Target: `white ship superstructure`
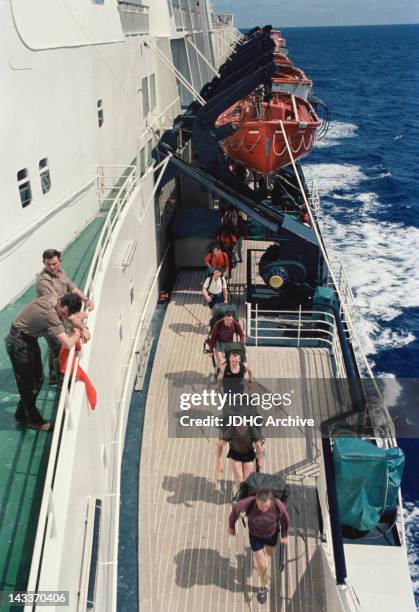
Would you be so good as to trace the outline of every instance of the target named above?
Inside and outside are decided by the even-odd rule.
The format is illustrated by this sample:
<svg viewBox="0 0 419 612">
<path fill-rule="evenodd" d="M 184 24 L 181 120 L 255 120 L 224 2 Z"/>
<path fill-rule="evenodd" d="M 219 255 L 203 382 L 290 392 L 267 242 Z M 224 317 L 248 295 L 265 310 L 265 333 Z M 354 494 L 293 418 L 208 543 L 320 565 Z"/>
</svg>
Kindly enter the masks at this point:
<svg viewBox="0 0 419 612">
<path fill-rule="evenodd" d="M 82 383 L 76 383 L 68 367 L 58 406 L 39 516 L 32 519 L 37 525 L 27 589 L 34 591 L 69 591 L 71 612 L 93 609 L 108 612 L 117 610 L 121 469 L 127 420 L 134 382 L 141 389 L 153 340 L 150 326 L 160 291 L 174 269 L 169 227 L 174 215 L 172 203 L 196 198 L 202 208 L 217 209 L 218 201 L 187 178 L 171 180 L 161 188 L 157 167 L 165 168 L 170 159 L 153 160 L 152 152 L 162 134 L 194 99 L 202 101 L 199 90 L 216 75 L 240 38 L 232 15 L 214 14 L 207 0 L 157 0 L 146 6 L 135 0 L 44 0 L 40 2 L 10 0 L 2 5 L 2 101 L 1 112 L 3 209 L 0 239 L 1 322 L 6 332 L 15 311 L 14 302 L 33 282 L 44 248 L 64 249 L 97 221 L 100 233 L 89 246 L 91 265 L 83 288 L 96 305 L 88 320 L 93 338 L 84 348 L 79 360 L 98 390 L 99 404 L 95 411 L 90 410 Z M 171 438 L 165 448 L 166 380 L 180 368 L 205 372 L 207 358 L 186 354 L 186 339 L 204 326 L 198 273 L 180 272 L 176 281 L 174 299 L 162 332 L 147 402 L 141 481 L 150 498 L 141 497 L 139 531 L 156 537 L 157 550 L 149 542 L 132 542 L 132 555 L 139 555 L 139 611 L 159 612 L 167 608 L 187 609 L 189 592 L 194 609 L 214 611 L 224 609 L 225 601 L 243 611 L 249 607 L 248 593 L 216 583 L 202 576 L 199 556 L 187 558 L 180 571 L 176 566 L 180 528 L 198 551 L 215 523 L 224 530 L 222 503 L 214 509 L 199 489 L 192 512 L 169 514 L 170 506 L 162 492 L 161 469 L 176 478 L 182 452 L 203 483 L 211 479 L 204 453 Z M 290 558 L 284 595 L 271 604 L 275 610 L 354 612 L 373 612 L 372 601 L 380 601 L 380 610 L 413 610 L 402 522 L 393 527 L 399 544 L 385 548 L 386 560 L 381 564 L 380 546 L 346 545 L 348 579 L 337 586 L 338 570 L 334 553 L 334 534 L 329 515 L 326 477 L 319 464 L 323 453 L 307 447 L 307 471 L 300 469 L 294 481 L 308 538 L 295 534 L 295 550 L 305 557 L 303 564 Z M 298 378 L 306 366 L 314 377 L 346 376 L 336 323 L 330 327 L 330 345 L 306 349 L 300 342 L 305 319 L 300 306 L 299 319 L 284 318 L 298 330 L 298 345 L 277 354 L 272 346 L 266 349 L 272 362 L 272 376 L 279 376 L 282 366 Z M 257 340 L 251 350 L 262 371 L 268 362 L 261 356 L 264 328 L 251 308 L 244 306 L 245 264 L 237 273 L 237 301 L 252 338 L 252 327 Z M 350 294 L 343 272 L 334 276 L 331 268 L 329 282 L 341 303 L 345 329 L 354 343 L 348 310 L 343 303 Z M 192 572 L 196 559 L 197 589 L 186 591 L 181 572 Z M 315 188 L 307 208 L 317 232 L 318 197 Z M 365 581 L 361 571 L 371 563 L 376 564 L 375 580 Z M 399 583 L 388 598 L 389 568 Z M 154 441 L 161 446 L 158 466 L 151 459 Z M 187 163 L 193 158 L 189 143 L 180 154 Z M 321 534 L 317 516 L 305 516 L 307 511 L 321 511 L 323 522 Z M 11 388 L 4 386 L 1 401 L 10 401 Z M 395 443 L 389 428 L 389 445 Z M 307 577 L 297 575 L 303 568 Z"/>
</svg>

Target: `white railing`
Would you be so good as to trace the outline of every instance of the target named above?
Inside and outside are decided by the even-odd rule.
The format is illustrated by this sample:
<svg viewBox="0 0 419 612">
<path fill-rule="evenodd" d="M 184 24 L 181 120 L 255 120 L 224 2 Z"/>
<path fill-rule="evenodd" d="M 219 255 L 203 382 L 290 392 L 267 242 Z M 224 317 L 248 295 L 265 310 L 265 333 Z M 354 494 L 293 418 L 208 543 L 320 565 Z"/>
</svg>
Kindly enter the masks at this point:
<svg viewBox="0 0 419 612">
<path fill-rule="evenodd" d="M 314 181 L 311 181 L 311 186 L 309 190 L 310 194 L 309 198 L 309 202 L 313 215 L 317 219 L 319 219 L 321 211 L 320 204 L 320 198 L 319 194 L 318 189 Z"/>
<path fill-rule="evenodd" d="M 131 353 L 130 361 L 128 365 L 128 373 L 133 371 L 138 359 L 136 347 L 141 348 L 141 340 L 146 343 L 148 335 L 150 331 L 151 320 L 155 305 L 152 299 L 154 293 L 159 279 L 160 273 L 166 261 L 170 246 L 168 245 L 161 260 L 159 267 L 155 273 L 144 305 L 136 332 L 133 345 L 134 349 Z M 116 527 L 114 535 L 114 546 L 115 556 L 113 560 L 114 569 L 113 578 L 113 583 L 114 605 L 112 609 L 116 611 L 116 599 L 118 575 L 117 569 L 118 565 L 118 555 L 119 527 L 120 504 L 118 503 L 116 507 Z M 118 429 L 117 452 L 117 464 L 119 468 L 117 471 L 117 484 L 116 488 L 119 496 L 121 481 L 121 469 L 124 444 L 124 432 L 120 426 Z M 128 406 L 132 391 L 132 386 L 133 382 L 132 377 L 127 376 L 124 384 L 121 401 L 123 406 Z"/>
<path fill-rule="evenodd" d="M 341 313 L 342 319 L 347 327 L 351 341 L 354 335 L 353 326 L 353 320 L 355 317 L 357 308 L 354 296 L 343 263 L 336 261 L 331 261 L 330 264 L 334 275 L 334 279 L 338 286 L 335 288 L 331 274 L 328 274 L 327 285 L 333 289 L 340 298 Z M 347 313 L 351 316 L 348 318 L 345 316 Z"/>
<path fill-rule="evenodd" d="M 364 352 L 354 324 L 358 314 L 355 298 L 343 264 L 326 256 L 326 261 L 328 268 L 327 285 L 333 289 L 339 301 L 341 317 L 348 337 L 358 358 L 361 367 L 372 380 L 374 377 Z M 316 220 L 318 225 L 319 223 L 321 210 L 319 193 L 314 181 L 311 181 L 310 190 L 310 196 L 308 200 L 313 226 Z M 324 246 L 322 248 L 325 254 L 326 252 Z M 318 232 L 316 224 L 315 228 Z M 377 391 L 379 392 L 378 386 Z"/>
<path fill-rule="evenodd" d="M 294 345 L 298 347 L 306 346 L 313 341 L 331 348 L 333 344 L 334 326 L 334 316 L 322 311 L 290 310 L 272 310 L 260 309 L 257 304 L 253 307 L 249 302 L 247 308 L 247 318 L 246 322 L 247 336 L 250 340 L 254 341 L 256 346 L 263 345 L 266 341 L 274 341 L 276 345 L 283 344 L 287 346 Z"/>
<path fill-rule="evenodd" d="M 337 377 L 346 378 L 345 366 L 334 315 L 329 312 L 310 310 L 302 310 L 300 306 L 299 310 L 271 310 L 259 309 L 257 303 L 254 308 L 247 302 L 246 330 L 247 338 L 254 342 L 256 346 L 273 344 L 277 346 L 310 347 L 318 347 L 327 348 L 334 357 Z"/>
<path fill-rule="evenodd" d="M 175 23 L 176 30 L 178 31 L 182 31 L 187 28 L 184 24 L 186 19 L 185 20 L 184 14 L 187 12 L 179 6 L 178 5 L 174 5 L 173 7 L 173 11 Z"/>
<path fill-rule="evenodd" d="M 149 27 L 149 6 L 141 4 L 138 0 L 118 0 L 118 6 L 123 32 L 127 36 L 132 36 L 148 34 L 150 30 Z"/>
<path fill-rule="evenodd" d="M 31 569 L 27 589 L 36 591 L 41 566 L 44 543 L 52 528 L 54 513 L 54 505 L 53 492 L 55 475 L 60 449 L 66 435 L 65 421 L 71 430 L 71 406 L 74 394 L 78 361 L 73 348 L 70 352 L 56 415 L 54 431 L 51 445 L 42 501 L 38 521 L 38 525 L 32 557 Z M 142 183 L 158 168 L 149 167 L 141 179 L 137 179 L 135 166 L 101 166 L 98 170 L 98 194 L 102 202 L 112 199 L 113 203 L 108 213 L 107 218 L 100 234 L 83 292 L 93 300 L 96 280 L 102 270 L 102 264 L 104 256 L 111 242 L 113 233 L 128 203 L 142 187 Z M 149 296 L 153 290 L 156 280 L 156 275 L 152 286 L 149 290 Z M 140 328 L 144 322 L 145 314 L 140 321 Z M 147 297 L 144 313 L 150 301 Z M 117 168 L 121 168 L 121 174 L 117 176 Z M 94 335 L 94 321 L 90 332 Z M 74 358 L 73 376 L 71 372 L 71 367 Z M 139 328 L 136 335 L 136 339 L 141 332 Z M 105 168 L 109 168 L 109 175 L 106 174 Z M 32 610 L 32 605 L 24 610 Z M 110 189 L 112 195 L 107 194 Z"/>
<path fill-rule="evenodd" d="M 137 177 L 137 170 L 135 166 L 129 166 L 124 174 L 117 176 L 117 172 L 118 166 L 102 166 L 98 168 L 98 195 L 100 203 L 109 202 L 113 202 L 108 214 L 97 244 L 85 286 L 85 293 L 89 298 L 93 300 L 94 286 L 96 276 L 100 269 L 104 254 L 110 242 L 112 233 L 114 228 L 118 222 L 127 203 L 131 199 L 132 195 L 138 184 Z M 105 171 L 106 167 L 110 172 L 110 176 L 105 176 Z M 119 166 L 121 172 L 125 167 Z"/>
<path fill-rule="evenodd" d="M 339 287 L 335 277 L 333 269 L 330 263 L 330 260 L 322 239 L 318 223 L 314 216 L 299 174 L 297 170 L 294 158 L 288 138 L 282 121 L 280 121 L 281 130 L 283 134 L 284 140 L 294 171 L 299 187 L 310 217 L 311 225 L 315 233 L 324 262 L 327 266 L 330 277 L 339 298 L 344 314 L 345 323 L 348 329 L 351 329 L 352 335 L 352 341 L 354 345 L 354 349 L 361 361 L 361 365 L 365 370 L 366 374 L 370 377 L 376 388 L 377 392 L 381 397 L 381 391 L 376 383 L 369 363 L 362 348 L 358 335 L 354 326 L 353 327 L 351 316 L 348 309 L 345 308 L 343 296 L 340 295 Z"/>
<path fill-rule="evenodd" d="M 174 100 L 167 105 L 163 110 L 157 114 L 151 114 L 150 125 L 146 127 L 142 133 L 139 138 L 140 141 L 148 131 L 156 132 L 157 130 L 162 131 L 170 128 L 173 126 L 173 122 L 175 118 L 180 112 L 180 98 L 178 95 Z"/>
</svg>

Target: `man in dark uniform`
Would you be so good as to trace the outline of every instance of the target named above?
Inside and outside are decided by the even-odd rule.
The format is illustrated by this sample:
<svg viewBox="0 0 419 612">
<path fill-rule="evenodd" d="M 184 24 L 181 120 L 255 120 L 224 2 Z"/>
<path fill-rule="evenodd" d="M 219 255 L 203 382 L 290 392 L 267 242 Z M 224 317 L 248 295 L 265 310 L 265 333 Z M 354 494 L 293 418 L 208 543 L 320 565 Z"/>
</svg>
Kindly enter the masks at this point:
<svg viewBox="0 0 419 612">
<path fill-rule="evenodd" d="M 20 313 L 12 324 L 9 332 L 5 339 L 6 348 L 13 368 L 19 393 L 21 398 L 16 409 L 15 416 L 17 421 L 29 427 L 43 431 L 52 431 L 52 423 L 44 421 L 36 406 L 36 399 L 43 384 L 43 372 L 40 348 L 36 338 L 43 337 L 54 337 L 59 344 L 71 349 L 81 336 L 86 341 L 90 338 L 89 331 L 76 329 L 70 337 L 66 332 L 62 322 L 81 309 L 81 298 L 73 293 L 69 293 L 59 299 L 54 295 L 39 297 L 28 304 Z"/>
<path fill-rule="evenodd" d="M 85 303 L 87 310 L 91 311 L 94 307 L 93 303 L 83 293 L 71 280 L 67 274 L 61 267 L 62 260 L 60 252 L 54 249 L 48 249 L 43 252 L 42 258 L 44 266 L 43 270 L 38 275 L 36 281 L 36 293 L 37 297 L 47 295 L 59 298 L 70 292 L 79 296 L 82 302 Z M 49 348 L 49 384 L 60 386 L 62 381 L 58 361 L 58 357 L 60 345 L 52 335 L 45 338 Z"/>
</svg>

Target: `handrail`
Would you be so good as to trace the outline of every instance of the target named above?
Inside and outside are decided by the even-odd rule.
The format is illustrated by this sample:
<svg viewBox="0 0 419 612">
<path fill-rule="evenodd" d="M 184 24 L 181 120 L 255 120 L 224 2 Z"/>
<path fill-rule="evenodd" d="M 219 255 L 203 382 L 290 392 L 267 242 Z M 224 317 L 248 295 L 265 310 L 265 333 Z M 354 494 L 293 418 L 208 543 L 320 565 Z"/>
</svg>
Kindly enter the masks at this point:
<svg viewBox="0 0 419 612">
<path fill-rule="evenodd" d="M 309 204 L 305 190 L 302 184 L 300 176 L 296 167 L 295 163 L 285 129 L 283 122 L 281 119 L 280 124 L 286 146 L 287 146 L 289 156 L 293 166 L 294 172 L 296 177 L 311 221 L 312 227 L 314 231 L 321 251 L 337 293 L 346 319 L 350 324 L 353 330 L 354 338 L 359 346 L 359 353 L 362 359 L 367 372 L 374 384 L 376 391 L 380 397 L 382 396 L 381 391 L 378 386 L 367 359 L 364 353 L 356 330 L 353 325 L 351 317 L 344 304 L 337 281 L 326 251 L 316 222 Z"/>
<path fill-rule="evenodd" d="M 43 551 L 47 530 L 49 509 L 60 449 L 64 435 L 64 427 L 65 417 L 69 418 L 69 408 L 75 387 L 77 367 L 79 359 L 74 356 L 75 350 L 73 346 L 69 355 L 56 415 L 54 432 L 52 439 L 46 476 L 44 483 L 44 492 L 38 519 L 38 524 L 32 558 L 31 567 L 27 589 L 36 591 L 39 582 Z M 110 243 L 110 237 L 121 213 L 134 192 L 135 181 L 131 181 L 137 169 L 133 168 L 119 188 L 114 203 L 108 213 L 107 218 L 102 228 L 90 267 L 88 276 L 85 283 L 84 292 L 87 296 L 92 297 L 96 278 L 104 255 Z M 139 180 L 138 188 L 140 188 L 144 180 L 157 169 L 151 165 Z M 126 190 L 122 200 L 119 196 Z M 73 373 L 70 377 L 72 366 L 74 360 Z M 92 329 L 94 332 L 94 322 Z"/>
<path fill-rule="evenodd" d="M 70 351 L 56 414 L 54 431 L 50 451 L 47 471 L 44 483 L 44 491 L 39 514 L 37 532 L 32 557 L 31 567 L 28 585 L 29 590 L 36 590 L 40 576 L 41 562 L 48 521 L 48 516 L 50 501 L 53 489 L 60 448 L 62 443 L 62 435 L 65 418 L 75 386 L 76 375 L 78 364 L 78 356 L 75 360 L 72 377 L 70 375 L 74 358 L 75 348 L 73 347 Z M 95 278 L 95 274 L 99 267 L 98 263 L 101 259 L 109 243 L 108 234 L 113 228 L 111 220 L 118 202 L 119 195 L 125 188 L 134 171 L 132 170 L 121 186 L 107 217 L 107 221 L 103 227 L 93 256 L 85 286 L 84 293 L 89 296 L 93 295 L 91 289 Z M 70 382 L 70 391 L 68 388 Z"/>
<path fill-rule="evenodd" d="M 295 341 L 298 347 L 307 342 L 314 341 L 326 344 L 329 349 L 333 349 L 335 345 L 336 329 L 336 324 L 334 315 L 331 312 L 302 310 L 264 310 L 260 312 L 257 306 L 253 309 L 250 303 L 247 306 L 247 320 L 246 325 L 247 333 L 247 337 L 254 340 L 256 345 L 262 340 L 281 342 L 282 341 Z M 274 325 L 273 327 L 259 324 L 262 322 Z M 266 333 L 263 332 L 277 332 L 277 335 Z M 281 334 L 288 331 L 287 335 Z M 293 332 L 298 335 L 290 335 Z"/>
<path fill-rule="evenodd" d="M 140 321 L 136 333 L 133 345 L 134 347 L 138 344 L 143 328 L 149 303 L 163 266 L 170 248 L 170 243 L 164 253 L 162 259 L 158 268 L 154 275 L 152 283 L 149 289 L 147 298 L 142 311 Z M 115 540 L 114 545 L 115 554 L 114 563 L 114 585 L 116 585 L 118 577 L 117 572 L 119 530 L 115 528 L 114 536 Z M 121 466 L 123 449 L 122 428 L 119 427 L 117 444 L 118 462 Z M 129 380 L 129 376 L 126 376 L 121 402 L 123 404 L 128 401 L 128 393 L 130 393 Z M 133 367 L 135 359 L 135 352 L 133 349 L 128 366 L 128 373 Z M 117 470 L 117 483 L 116 490 L 120 491 L 121 470 Z M 116 505 L 116 516 L 115 521 L 118 526 L 119 524 L 120 504 Z M 113 609 L 116 609 L 116 601 L 117 589 L 113 588 Z"/>
<path fill-rule="evenodd" d="M 85 293 L 89 298 L 93 296 L 93 287 L 94 279 L 100 263 L 108 246 L 113 229 L 117 222 L 122 211 L 135 188 L 136 178 L 136 167 L 130 171 L 130 172 L 120 188 L 113 204 L 110 209 L 105 223 L 102 228 L 92 260 L 85 286 Z M 122 199 L 119 207 L 119 196 L 126 190 Z"/>
<path fill-rule="evenodd" d="M 147 125 L 145 129 L 141 133 L 138 138 L 138 141 L 142 142 L 141 141 L 149 131 L 153 133 L 155 128 L 155 124 L 165 117 L 170 121 L 173 122 L 174 117 L 170 118 L 167 114 L 169 110 L 178 102 L 180 101 L 180 97 L 178 96 L 171 102 L 156 116 L 153 115 L 153 112 L 151 112 L 151 125 Z"/>
</svg>

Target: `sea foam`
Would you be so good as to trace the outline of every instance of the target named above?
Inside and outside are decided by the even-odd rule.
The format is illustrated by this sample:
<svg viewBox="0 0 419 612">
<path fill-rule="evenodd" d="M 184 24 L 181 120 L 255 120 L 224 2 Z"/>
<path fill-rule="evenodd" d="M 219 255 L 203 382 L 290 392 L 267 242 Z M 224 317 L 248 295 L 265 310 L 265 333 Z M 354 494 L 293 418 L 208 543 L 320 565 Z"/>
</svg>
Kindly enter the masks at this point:
<svg viewBox="0 0 419 612">
<path fill-rule="evenodd" d="M 373 213 L 380 208 L 379 197 L 373 192 L 359 192 L 358 187 L 366 178 L 359 166 L 342 164 L 314 164 L 305 166 L 306 177 L 314 179 L 319 189 L 322 205 L 321 223 L 330 259 L 343 261 L 358 306 L 359 318 L 357 324 L 365 354 L 373 354 L 385 349 L 399 348 L 415 341 L 415 335 L 401 325 L 393 324 L 390 328 L 386 323 L 393 321 L 401 314 L 404 307 L 419 307 L 419 272 L 417 264 L 417 253 L 419 249 L 419 229 L 397 223 L 380 221 L 373 217 Z M 349 201 L 354 201 L 354 207 L 347 206 Z M 341 193 L 336 198 L 336 189 Z"/>
</svg>

